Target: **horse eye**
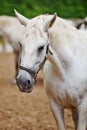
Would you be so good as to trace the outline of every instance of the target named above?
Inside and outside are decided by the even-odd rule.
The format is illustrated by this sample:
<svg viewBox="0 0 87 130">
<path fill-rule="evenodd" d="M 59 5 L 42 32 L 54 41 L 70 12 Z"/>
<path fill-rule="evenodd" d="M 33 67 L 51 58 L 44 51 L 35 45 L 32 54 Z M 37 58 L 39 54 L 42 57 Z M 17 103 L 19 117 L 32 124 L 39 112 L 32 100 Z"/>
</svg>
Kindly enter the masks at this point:
<svg viewBox="0 0 87 130">
<path fill-rule="evenodd" d="M 44 45 L 43 45 L 38 48 L 38 52 L 40 52 L 44 49 Z"/>
</svg>

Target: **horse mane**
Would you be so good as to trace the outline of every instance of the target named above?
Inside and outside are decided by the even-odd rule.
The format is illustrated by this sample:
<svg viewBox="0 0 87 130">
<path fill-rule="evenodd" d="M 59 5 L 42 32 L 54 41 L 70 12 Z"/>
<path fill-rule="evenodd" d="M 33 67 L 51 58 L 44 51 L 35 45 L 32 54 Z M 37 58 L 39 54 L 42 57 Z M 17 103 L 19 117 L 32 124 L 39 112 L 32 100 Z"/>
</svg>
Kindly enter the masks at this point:
<svg viewBox="0 0 87 130">
<path fill-rule="evenodd" d="M 49 36 L 49 43 L 51 43 L 52 47 L 55 49 L 57 49 L 59 45 L 65 46 L 65 45 L 69 43 L 69 41 L 71 41 L 72 40 L 73 42 L 73 37 L 77 37 L 77 33 L 75 32 L 79 31 L 73 26 L 68 23 L 65 19 L 58 17 L 57 18 L 53 26 L 48 30 Z"/>
</svg>

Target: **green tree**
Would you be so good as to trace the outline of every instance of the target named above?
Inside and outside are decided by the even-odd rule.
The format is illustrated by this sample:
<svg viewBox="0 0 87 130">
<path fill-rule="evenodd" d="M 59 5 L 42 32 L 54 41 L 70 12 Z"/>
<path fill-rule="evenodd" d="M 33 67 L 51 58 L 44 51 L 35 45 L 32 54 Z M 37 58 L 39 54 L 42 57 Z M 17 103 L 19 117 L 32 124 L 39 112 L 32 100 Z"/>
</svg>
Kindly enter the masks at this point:
<svg viewBox="0 0 87 130">
<path fill-rule="evenodd" d="M 13 12 L 14 7 L 16 9 L 22 14 L 28 17 L 34 17 L 34 16 L 47 13 L 52 14 L 56 12 L 60 17 L 69 18 L 83 18 L 87 16 L 87 0 L 60 0 L 42 0 L 44 1 L 38 0 L 8 0 L 10 1 L 6 0 L 2 0 L 4 1 L 0 1 L 0 15 L 10 15 L 14 16 L 14 10 Z"/>
</svg>

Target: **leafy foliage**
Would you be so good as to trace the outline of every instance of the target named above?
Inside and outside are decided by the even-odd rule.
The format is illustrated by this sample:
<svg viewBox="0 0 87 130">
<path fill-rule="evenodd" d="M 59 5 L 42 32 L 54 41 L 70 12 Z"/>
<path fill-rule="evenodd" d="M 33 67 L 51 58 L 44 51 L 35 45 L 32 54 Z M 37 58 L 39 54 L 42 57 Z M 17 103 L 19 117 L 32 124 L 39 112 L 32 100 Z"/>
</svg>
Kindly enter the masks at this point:
<svg viewBox="0 0 87 130">
<path fill-rule="evenodd" d="M 56 12 L 57 12 L 57 13 L 60 17 L 71 18 L 82 18 L 87 16 L 87 0 L 54 0 L 56 1 L 52 0 L 42 0 L 44 1 L 38 0 L 0 0 L 0 15 L 10 15 L 14 16 L 14 12 L 13 10 L 14 8 L 22 14 L 28 17 L 34 17 L 34 16 L 47 13 L 52 14 Z"/>
</svg>

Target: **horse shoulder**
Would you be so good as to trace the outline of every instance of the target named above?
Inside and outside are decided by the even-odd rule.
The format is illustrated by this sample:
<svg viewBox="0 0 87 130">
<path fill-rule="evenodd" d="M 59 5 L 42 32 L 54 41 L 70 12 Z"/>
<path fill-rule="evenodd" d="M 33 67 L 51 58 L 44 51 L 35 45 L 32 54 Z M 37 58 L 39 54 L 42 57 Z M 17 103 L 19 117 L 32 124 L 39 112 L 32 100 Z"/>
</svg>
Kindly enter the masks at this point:
<svg viewBox="0 0 87 130">
<path fill-rule="evenodd" d="M 86 66 L 86 62 L 84 64 L 80 64 L 81 61 L 84 62 L 85 59 L 86 57 L 84 57 L 83 58 L 81 56 L 79 58 L 77 54 L 76 56 L 73 56 L 72 53 L 70 53 L 68 52 L 66 53 L 65 51 L 64 55 L 61 55 L 61 59 L 65 59 L 61 61 L 63 63 L 62 65 L 63 65 L 64 70 L 66 74 L 66 80 L 61 80 L 60 75 L 57 73 L 58 71 L 57 72 L 54 69 L 52 65 L 49 61 L 45 64 L 45 66 L 44 66 L 44 83 L 45 83 L 45 89 L 48 96 L 52 98 L 54 98 L 58 100 L 58 103 L 61 103 L 62 105 L 64 105 L 64 106 L 74 106 L 75 107 L 78 104 L 79 104 L 83 96 L 84 96 L 87 92 L 86 93 L 87 89 L 86 89 L 86 77 L 87 77 L 87 74 L 85 72 L 87 67 Z M 69 54 L 69 56 L 70 56 L 70 54 L 71 54 L 71 57 L 68 57 L 68 54 Z M 66 57 L 68 57 L 68 59 Z M 85 82 L 84 84 L 83 82 Z M 80 66 L 78 67 L 78 66 Z M 79 65 L 80 64 L 80 65 Z M 83 86 L 83 87 L 82 87 Z M 68 100 L 67 100 L 68 99 Z"/>
</svg>

